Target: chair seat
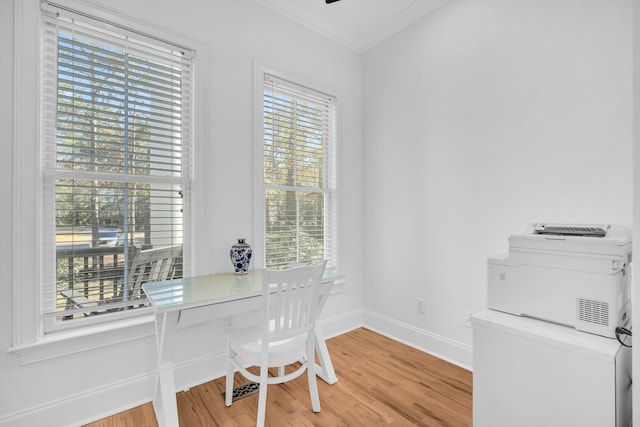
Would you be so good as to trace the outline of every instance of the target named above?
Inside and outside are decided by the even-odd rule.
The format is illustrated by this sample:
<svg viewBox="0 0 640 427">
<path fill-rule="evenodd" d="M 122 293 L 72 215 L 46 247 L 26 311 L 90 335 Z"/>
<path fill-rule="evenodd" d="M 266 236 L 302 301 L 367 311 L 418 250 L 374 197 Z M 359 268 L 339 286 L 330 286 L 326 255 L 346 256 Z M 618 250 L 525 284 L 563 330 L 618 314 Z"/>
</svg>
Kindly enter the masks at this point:
<svg viewBox="0 0 640 427">
<path fill-rule="evenodd" d="M 81 308 L 90 310 L 95 311 L 99 306 L 98 302 L 89 300 L 82 291 L 78 290 L 70 290 L 61 291 L 62 296 L 67 299 L 67 305 L 70 309 L 74 306 Z"/>
<path fill-rule="evenodd" d="M 244 328 L 227 332 L 227 337 L 232 350 L 236 352 L 239 358 L 250 365 L 260 365 L 262 350 L 262 329 L 258 324 L 256 326 Z M 307 333 L 296 336 L 292 338 L 276 341 L 269 343 L 269 366 L 272 367 L 286 365 L 299 361 L 306 355 L 306 347 Z"/>
</svg>

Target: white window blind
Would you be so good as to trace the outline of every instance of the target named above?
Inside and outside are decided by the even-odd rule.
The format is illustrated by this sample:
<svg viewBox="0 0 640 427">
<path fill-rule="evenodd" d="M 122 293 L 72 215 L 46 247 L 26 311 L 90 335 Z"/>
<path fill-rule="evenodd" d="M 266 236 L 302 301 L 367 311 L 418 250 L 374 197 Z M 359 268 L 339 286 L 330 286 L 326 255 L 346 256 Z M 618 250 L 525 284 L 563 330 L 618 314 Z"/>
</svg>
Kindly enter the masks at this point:
<svg viewBox="0 0 640 427">
<path fill-rule="evenodd" d="M 162 277 L 175 277 L 183 274 L 183 246 L 189 235 L 188 213 L 190 208 L 191 156 L 192 51 L 130 29 L 43 2 L 41 97 L 42 101 L 41 160 L 44 187 L 43 196 L 43 243 L 42 312 L 50 326 L 78 318 L 110 313 L 120 313 L 148 305 L 138 284 L 159 276 L 153 270 L 163 268 Z M 150 264 L 140 272 L 132 270 L 132 265 L 161 248 L 170 248 L 171 259 L 161 267 Z"/>
<path fill-rule="evenodd" d="M 329 266 L 335 266 L 336 252 L 336 190 L 335 167 L 336 124 L 336 98 L 298 84 L 265 73 L 263 89 L 263 141 L 265 230 L 265 266 L 272 268 L 295 262 L 314 263 L 327 258 Z"/>
</svg>

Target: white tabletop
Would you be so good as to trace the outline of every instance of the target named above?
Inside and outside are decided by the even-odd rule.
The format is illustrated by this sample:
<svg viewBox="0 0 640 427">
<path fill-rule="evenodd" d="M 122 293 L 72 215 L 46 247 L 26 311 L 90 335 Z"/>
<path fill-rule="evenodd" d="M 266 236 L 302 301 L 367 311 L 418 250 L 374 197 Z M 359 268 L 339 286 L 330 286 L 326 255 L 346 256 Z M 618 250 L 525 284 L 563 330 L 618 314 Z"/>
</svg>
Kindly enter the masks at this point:
<svg viewBox="0 0 640 427">
<path fill-rule="evenodd" d="M 262 284 L 262 269 L 250 270 L 246 275 L 238 275 L 231 273 L 216 274 L 145 283 L 142 287 L 144 291 L 156 312 L 174 311 L 254 297 L 261 294 Z M 323 279 L 323 283 L 331 283 L 345 279 L 344 274 L 331 270 L 326 270 Z"/>
</svg>

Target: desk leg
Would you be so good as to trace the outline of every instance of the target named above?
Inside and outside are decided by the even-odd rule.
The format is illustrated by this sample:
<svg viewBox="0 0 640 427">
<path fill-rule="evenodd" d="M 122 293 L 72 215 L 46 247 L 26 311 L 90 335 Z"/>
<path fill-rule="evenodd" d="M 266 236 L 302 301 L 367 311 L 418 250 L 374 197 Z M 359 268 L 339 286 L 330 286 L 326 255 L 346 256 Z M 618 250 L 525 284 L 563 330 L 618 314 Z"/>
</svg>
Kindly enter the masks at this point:
<svg viewBox="0 0 640 427">
<path fill-rule="evenodd" d="M 316 364 L 316 375 L 330 385 L 335 384 L 338 380 L 333 367 L 332 363 L 326 344 L 324 336 L 321 331 L 320 327 L 316 324 L 315 333 L 315 344 L 318 358 L 320 364 Z"/>
<path fill-rule="evenodd" d="M 159 427 L 176 427 L 179 425 L 177 409 L 176 392 L 173 364 L 173 351 L 177 329 L 178 311 L 156 314 L 155 321 L 156 329 L 158 360 L 157 377 L 155 395 L 153 401 L 153 405 Z"/>
</svg>

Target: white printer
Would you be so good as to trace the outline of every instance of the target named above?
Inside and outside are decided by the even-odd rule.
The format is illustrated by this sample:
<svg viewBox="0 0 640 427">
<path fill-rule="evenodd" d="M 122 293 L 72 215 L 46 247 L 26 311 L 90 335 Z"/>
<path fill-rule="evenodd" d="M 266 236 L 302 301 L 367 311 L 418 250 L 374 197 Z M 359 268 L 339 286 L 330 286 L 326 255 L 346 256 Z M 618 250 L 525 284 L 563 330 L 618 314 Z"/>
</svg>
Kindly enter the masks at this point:
<svg viewBox="0 0 640 427">
<path fill-rule="evenodd" d="M 574 327 L 579 330 L 608 337 L 615 338 L 615 328 L 627 322 L 631 315 L 630 285 L 632 236 L 630 228 L 626 226 L 546 224 L 535 223 L 530 225 L 524 234 L 509 236 L 509 255 L 488 258 L 488 308 L 512 314 L 531 317 Z"/>
</svg>

